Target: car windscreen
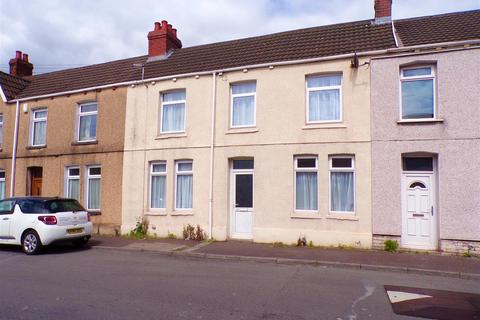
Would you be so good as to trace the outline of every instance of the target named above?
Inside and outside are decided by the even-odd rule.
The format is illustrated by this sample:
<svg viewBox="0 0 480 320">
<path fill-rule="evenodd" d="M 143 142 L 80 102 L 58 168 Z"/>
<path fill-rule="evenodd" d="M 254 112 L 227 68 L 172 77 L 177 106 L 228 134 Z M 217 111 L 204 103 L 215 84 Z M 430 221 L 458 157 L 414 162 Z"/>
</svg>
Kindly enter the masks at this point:
<svg viewBox="0 0 480 320">
<path fill-rule="evenodd" d="M 45 206 L 51 213 L 62 212 L 69 212 L 74 211 L 72 212 L 81 211 L 86 211 L 80 204 L 77 200 L 71 199 L 57 199 L 53 200 L 49 200 L 45 202 Z"/>
</svg>

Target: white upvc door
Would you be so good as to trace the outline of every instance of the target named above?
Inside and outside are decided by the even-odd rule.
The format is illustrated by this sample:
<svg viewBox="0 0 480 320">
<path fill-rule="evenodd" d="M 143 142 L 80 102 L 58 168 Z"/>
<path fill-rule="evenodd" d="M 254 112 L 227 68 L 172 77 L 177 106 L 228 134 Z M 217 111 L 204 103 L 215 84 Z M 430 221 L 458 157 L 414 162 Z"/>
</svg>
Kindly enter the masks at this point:
<svg viewBox="0 0 480 320">
<path fill-rule="evenodd" d="M 231 206 L 230 233 L 230 237 L 238 239 L 252 239 L 253 218 L 254 214 L 253 209 L 253 170 L 232 170 L 232 191 L 231 195 L 232 202 Z"/>
<path fill-rule="evenodd" d="M 434 250 L 437 248 L 437 216 L 435 202 L 435 182 L 433 174 L 405 173 L 404 172 L 402 182 L 402 247 L 408 248 Z"/>
</svg>

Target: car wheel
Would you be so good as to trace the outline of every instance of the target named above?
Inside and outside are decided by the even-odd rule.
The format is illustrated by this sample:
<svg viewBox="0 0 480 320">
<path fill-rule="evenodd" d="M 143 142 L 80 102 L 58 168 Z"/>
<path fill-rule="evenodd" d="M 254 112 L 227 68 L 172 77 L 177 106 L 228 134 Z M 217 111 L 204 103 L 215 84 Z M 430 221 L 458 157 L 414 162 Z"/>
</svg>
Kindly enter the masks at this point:
<svg viewBox="0 0 480 320">
<path fill-rule="evenodd" d="M 22 240 L 22 251 L 28 255 L 34 255 L 39 253 L 41 249 L 42 245 L 40 239 L 38 235 L 35 231 L 31 230 L 28 231 L 24 233 Z"/>
<path fill-rule="evenodd" d="M 81 247 L 87 244 L 89 240 L 89 238 L 87 237 L 82 238 L 73 240 L 72 239 L 72 243 L 74 247 Z"/>
</svg>

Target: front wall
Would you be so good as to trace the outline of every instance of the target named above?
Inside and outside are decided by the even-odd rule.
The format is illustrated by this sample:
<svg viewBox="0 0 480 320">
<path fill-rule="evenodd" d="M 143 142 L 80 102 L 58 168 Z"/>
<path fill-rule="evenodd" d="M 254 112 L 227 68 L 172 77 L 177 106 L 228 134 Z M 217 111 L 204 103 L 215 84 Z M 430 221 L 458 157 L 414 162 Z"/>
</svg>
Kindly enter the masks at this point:
<svg viewBox="0 0 480 320">
<path fill-rule="evenodd" d="M 293 244 L 302 234 L 315 243 L 332 245 L 345 244 L 367 247 L 371 246 L 370 169 L 370 151 L 369 72 L 367 68 L 351 69 L 349 60 L 337 61 L 284 67 L 266 68 L 227 73 L 217 77 L 213 214 L 213 238 L 222 239 L 229 237 L 228 230 L 230 203 L 229 194 L 230 184 L 229 167 L 230 159 L 238 157 L 253 157 L 255 161 L 254 192 L 254 240 L 263 242 L 280 241 Z M 169 231 L 179 236 L 185 224 L 200 224 L 204 230 L 208 230 L 209 181 L 212 92 L 212 76 L 202 76 L 163 81 L 129 88 L 127 97 L 126 148 L 124 167 L 122 232 L 128 233 L 143 214 L 147 214 L 153 232 L 165 237 Z M 305 127 L 305 78 L 308 74 L 343 72 L 343 123 Z M 334 154 L 354 154 L 356 162 L 356 215 L 344 219 L 328 217 L 328 156 Z M 294 218 L 293 163 L 294 155 L 315 154 L 319 159 L 319 213 L 313 218 Z M 230 111 L 230 83 L 247 80 L 257 80 L 256 129 L 252 132 L 242 133 L 235 129 L 229 129 Z M 159 134 L 160 92 L 186 87 L 186 134 L 176 135 Z M 190 215 L 181 215 L 173 210 L 174 192 L 174 160 L 193 159 L 194 175 L 194 208 Z M 150 212 L 148 208 L 149 162 L 157 160 L 167 161 L 167 209 L 163 212 Z"/>
<path fill-rule="evenodd" d="M 480 116 L 480 72 L 474 72 L 480 65 L 480 50 L 470 50 L 396 58 L 372 60 L 372 147 L 373 233 L 384 235 L 401 235 L 401 158 L 403 153 L 422 152 L 436 154 L 438 158 L 438 182 L 437 191 L 439 223 L 439 235 L 441 239 L 455 239 L 480 240 L 480 167 L 478 159 L 480 151 L 480 128 L 479 124 Z M 416 61 L 436 61 L 437 71 L 437 102 L 438 118 L 444 119 L 443 123 L 399 125 L 399 71 L 400 65 Z"/>
</svg>

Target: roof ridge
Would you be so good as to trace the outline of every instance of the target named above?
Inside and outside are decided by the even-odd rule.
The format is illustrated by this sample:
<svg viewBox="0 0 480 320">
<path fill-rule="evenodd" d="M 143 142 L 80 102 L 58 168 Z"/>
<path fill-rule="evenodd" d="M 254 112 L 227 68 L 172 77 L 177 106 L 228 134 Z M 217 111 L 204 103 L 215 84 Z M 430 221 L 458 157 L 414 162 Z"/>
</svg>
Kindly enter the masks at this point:
<svg viewBox="0 0 480 320">
<path fill-rule="evenodd" d="M 422 16 L 413 17 L 400 19 L 394 19 L 393 22 L 397 22 L 412 21 L 425 19 L 430 18 L 438 18 L 447 16 L 451 16 L 463 14 L 472 13 L 480 13 L 480 9 L 473 9 L 471 10 L 461 11 L 438 14 L 437 14 Z"/>
</svg>

